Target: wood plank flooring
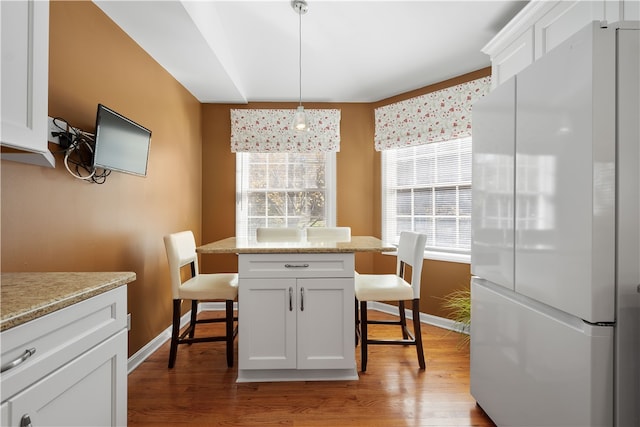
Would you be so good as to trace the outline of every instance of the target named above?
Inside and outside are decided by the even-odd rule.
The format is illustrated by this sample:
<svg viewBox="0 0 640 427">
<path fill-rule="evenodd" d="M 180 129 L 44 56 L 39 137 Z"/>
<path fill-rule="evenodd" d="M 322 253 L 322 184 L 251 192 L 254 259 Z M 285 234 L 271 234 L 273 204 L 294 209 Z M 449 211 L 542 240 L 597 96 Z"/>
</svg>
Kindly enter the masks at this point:
<svg viewBox="0 0 640 427">
<path fill-rule="evenodd" d="M 256 383 L 236 384 L 237 368 L 227 369 L 223 343 L 205 343 L 179 346 L 176 364 L 172 371 L 167 368 L 169 348 L 168 342 L 128 376 L 128 426 L 157 426 L 183 424 L 205 426 L 381 426 L 495 426 L 476 404 L 469 392 L 469 346 L 459 348 L 459 335 L 430 325 L 423 325 L 423 338 L 425 350 L 426 371 L 419 370 L 414 346 L 370 346 L 367 373 L 360 373 L 360 381 Z M 398 328 L 380 327 L 370 326 L 370 332 L 381 337 L 400 332 Z M 202 334 L 221 328 L 219 324 L 203 325 Z M 372 318 L 386 318 L 385 314 L 370 311 Z M 356 350 L 356 361 L 360 367 L 359 346 Z M 220 313 L 208 312 L 205 316 L 220 316 Z M 237 366 L 237 339 L 235 365 Z"/>
</svg>

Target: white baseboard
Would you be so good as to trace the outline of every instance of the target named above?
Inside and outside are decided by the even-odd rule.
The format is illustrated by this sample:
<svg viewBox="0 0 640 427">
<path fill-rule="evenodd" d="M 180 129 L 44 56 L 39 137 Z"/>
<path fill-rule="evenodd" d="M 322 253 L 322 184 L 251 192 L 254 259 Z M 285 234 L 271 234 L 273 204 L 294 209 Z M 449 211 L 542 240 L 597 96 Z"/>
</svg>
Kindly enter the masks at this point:
<svg viewBox="0 0 640 427">
<path fill-rule="evenodd" d="M 127 368 L 129 374 L 156 351 L 166 342 L 171 338 L 171 325 L 158 335 L 128 359 Z M 459 331 L 455 326 L 455 322 L 449 319 L 444 318 L 424 313 L 420 313 L 420 322 L 423 323 L 454 331 Z M 396 306 L 378 302 L 368 302 L 368 308 L 393 315 L 398 315 L 398 310 Z M 206 302 L 198 304 L 198 312 L 205 311 L 223 311 L 226 305 L 222 302 Z M 181 317 L 180 329 L 186 326 L 189 321 L 190 311 Z M 412 311 L 405 309 L 406 315 L 408 319 L 412 319 Z M 235 308 L 237 309 L 237 303 L 234 303 Z"/>
<path fill-rule="evenodd" d="M 420 322 L 456 332 L 460 332 L 456 326 L 456 322 L 449 319 L 420 312 Z M 368 308 L 393 315 L 398 316 L 398 307 L 396 306 L 379 302 L 368 302 Z M 413 319 L 412 312 L 411 310 L 405 308 L 405 314 L 408 319 Z"/>
</svg>

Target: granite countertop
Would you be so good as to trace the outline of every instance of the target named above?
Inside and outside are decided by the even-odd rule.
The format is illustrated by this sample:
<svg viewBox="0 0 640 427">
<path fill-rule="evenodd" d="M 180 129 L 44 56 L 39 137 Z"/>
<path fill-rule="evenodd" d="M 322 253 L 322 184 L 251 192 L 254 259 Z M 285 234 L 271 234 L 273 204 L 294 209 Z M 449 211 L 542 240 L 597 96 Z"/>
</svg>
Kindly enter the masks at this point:
<svg viewBox="0 0 640 427">
<path fill-rule="evenodd" d="M 124 285 L 136 279 L 136 274 L 132 272 L 36 272 L 32 273 L 1 273 L 0 278 L 0 332 L 100 294 Z"/>
<path fill-rule="evenodd" d="M 318 242 L 308 242 L 304 240 L 297 242 L 267 242 L 259 243 L 255 241 L 239 239 L 232 237 L 207 244 L 198 247 L 196 252 L 204 254 L 214 254 L 233 253 L 237 254 L 280 253 L 343 253 L 366 252 L 392 252 L 398 249 L 394 246 L 383 243 L 380 239 L 370 236 L 352 236 L 349 242 L 334 242 L 330 241 Z"/>
</svg>

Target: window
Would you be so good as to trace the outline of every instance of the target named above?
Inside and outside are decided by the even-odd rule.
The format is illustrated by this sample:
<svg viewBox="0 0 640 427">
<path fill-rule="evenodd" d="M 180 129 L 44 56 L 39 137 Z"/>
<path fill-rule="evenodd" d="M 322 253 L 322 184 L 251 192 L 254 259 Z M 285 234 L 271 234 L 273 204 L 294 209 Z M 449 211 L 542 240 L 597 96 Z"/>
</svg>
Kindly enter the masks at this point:
<svg viewBox="0 0 640 427">
<path fill-rule="evenodd" d="M 236 196 L 236 236 L 242 238 L 254 237 L 257 227 L 290 227 L 335 226 L 335 152 L 274 152 L 268 153 L 236 152 L 237 191 Z"/>
<path fill-rule="evenodd" d="M 383 232 L 383 240 L 397 243 L 401 231 L 415 231 L 427 234 L 427 252 L 440 253 L 433 258 L 455 261 L 468 261 L 471 243 L 471 136 L 453 140 L 382 151 Z"/>
</svg>

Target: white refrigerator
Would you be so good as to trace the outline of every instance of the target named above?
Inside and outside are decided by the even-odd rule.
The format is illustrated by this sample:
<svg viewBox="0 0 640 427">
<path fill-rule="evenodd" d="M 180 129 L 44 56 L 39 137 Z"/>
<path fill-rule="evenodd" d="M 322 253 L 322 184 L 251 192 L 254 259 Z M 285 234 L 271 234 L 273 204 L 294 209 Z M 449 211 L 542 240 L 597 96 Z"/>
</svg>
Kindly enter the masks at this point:
<svg viewBox="0 0 640 427">
<path fill-rule="evenodd" d="M 640 26 L 636 23 L 624 23 L 603 28 L 595 21 L 476 103 L 473 109 L 473 172 L 471 354 L 470 367 L 471 395 L 498 426 L 541 427 L 640 426 L 640 73 Z"/>
</svg>

